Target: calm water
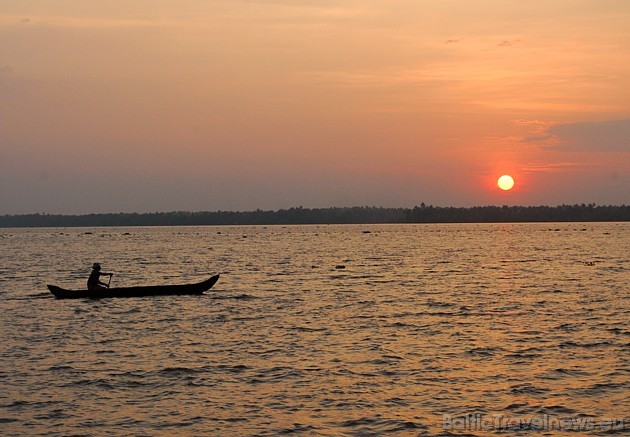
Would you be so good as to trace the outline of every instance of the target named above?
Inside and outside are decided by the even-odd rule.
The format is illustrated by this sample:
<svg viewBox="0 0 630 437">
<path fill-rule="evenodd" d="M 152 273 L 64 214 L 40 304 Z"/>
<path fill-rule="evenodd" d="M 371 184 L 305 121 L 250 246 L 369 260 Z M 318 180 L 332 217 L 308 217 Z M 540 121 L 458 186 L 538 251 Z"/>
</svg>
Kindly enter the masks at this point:
<svg viewBox="0 0 630 437">
<path fill-rule="evenodd" d="M 630 223 L 547 224 L 405 225 L 50 229 L 0 229 L 0 434 L 5 435 L 192 435 L 196 436 L 265 435 L 464 435 L 456 428 L 464 419 L 501 417 L 527 420 L 560 419 L 581 420 L 624 419 L 630 409 L 630 302 Z M 92 263 L 98 261 L 115 274 L 111 285 L 183 283 L 201 280 L 221 272 L 220 282 L 205 296 L 88 300 L 55 300 L 45 289 L 47 282 L 69 288 L 83 288 Z M 538 421 L 507 434 L 543 435 Z M 470 435 L 495 434 L 471 426 Z M 576 435 L 568 430 L 545 433 Z M 603 432 L 598 426 L 587 434 Z"/>
</svg>

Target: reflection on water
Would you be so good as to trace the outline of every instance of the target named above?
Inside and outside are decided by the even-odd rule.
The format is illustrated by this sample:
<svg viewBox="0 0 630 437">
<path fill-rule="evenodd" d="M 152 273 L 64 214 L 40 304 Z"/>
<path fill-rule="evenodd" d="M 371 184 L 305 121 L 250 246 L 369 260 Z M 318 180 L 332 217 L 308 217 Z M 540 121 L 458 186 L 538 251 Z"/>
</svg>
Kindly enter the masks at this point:
<svg viewBox="0 0 630 437">
<path fill-rule="evenodd" d="M 622 418 L 629 408 L 628 247 L 630 224 L 415 225 L 48 229 L 0 229 L 0 324 L 4 344 L 0 350 L 0 425 L 3 435 L 275 435 L 294 432 L 309 435 L 450 435 L 443 427 L 444 415 L 459 417 L 468 414 L 526 417 Z M 49 282 L 68 288 L 83 288 L 92 263 L 98 261 L 115 274 L 112 285 L 119 286 L 193 282 L 221 272 L 221 280 L 204 296 L 64 301 L 53 299 L 44 286 Z"/>
</svg>

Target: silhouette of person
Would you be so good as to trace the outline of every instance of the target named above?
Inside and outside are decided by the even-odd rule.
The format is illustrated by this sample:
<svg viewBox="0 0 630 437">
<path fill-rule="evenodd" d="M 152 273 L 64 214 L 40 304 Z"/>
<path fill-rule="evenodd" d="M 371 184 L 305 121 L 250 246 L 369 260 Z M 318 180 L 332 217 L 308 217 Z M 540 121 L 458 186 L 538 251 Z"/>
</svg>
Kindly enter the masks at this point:
<svg viewBox="0 0 630 437">
<path fill-rule="evenodd" d="M 110 287 L 109 285 L 104 283 L 100 281 L 100 276 L 113 276 L 113 273 L 107 273 L 101 272 L 101 267 L 99 263 L 94 263 L 92 267 L 92 272 L 91 272 L 87 282 L 87 286 L 88 290 L 102 290 Z"/>
</svg>

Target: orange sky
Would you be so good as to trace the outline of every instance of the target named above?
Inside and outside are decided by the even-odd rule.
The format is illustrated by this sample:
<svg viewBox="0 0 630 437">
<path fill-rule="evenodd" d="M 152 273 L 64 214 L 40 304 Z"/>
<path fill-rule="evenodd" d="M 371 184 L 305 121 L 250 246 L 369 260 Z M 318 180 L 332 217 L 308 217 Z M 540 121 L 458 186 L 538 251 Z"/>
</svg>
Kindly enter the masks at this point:
<svg viewBox="0 0 630 437">
<path fill-rule="evenodd" d="M 237 210 L 366 205 L 411 207 L 423 203 L 444 206 L 583 203 L 630 204 L 630 2 L 626 0 L 561 0 L 533 2 L 510 0 L 357 0 L 353 1 L 195 0 L 166 1 L 0 0 L 0 214 L 39 212 L 62 213 L 193 210 Z M 506 172 L 515 177 L 516 187 L 507 193 L 496 188 L 496 179 Z"/>
</svg>

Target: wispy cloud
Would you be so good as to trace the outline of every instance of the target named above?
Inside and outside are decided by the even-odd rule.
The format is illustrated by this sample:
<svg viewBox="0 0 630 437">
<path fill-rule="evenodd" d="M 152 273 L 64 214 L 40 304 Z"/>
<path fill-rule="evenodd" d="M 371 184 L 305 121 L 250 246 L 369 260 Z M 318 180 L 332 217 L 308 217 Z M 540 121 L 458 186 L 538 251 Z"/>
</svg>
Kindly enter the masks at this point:
<svg viewBox="0 0 630 437">
<path fill-rule="evenodd" d="M 92 29 L 134 28 L 137 27 L 160 27 L 173 26 L 178 24 L 177 22 L 164 20 L 157 20 L 124 18 L 99 18 L 62 16 L 48 15 L 25 17 L 10 15 L 0 15 L 0 26 L 28 25 L 57 28 Z"/>
<path fill-rule="evenodd" d="M 561 151 L 574 152 L 579 151 L 602 152 L 630 152 L 630 120 L 626 119 L 624 120 L 614 120 L 595 122 L 587 122 L 559 124 L 550 127 L 547 131 L 554 140 L 554 144 L 549 146 L 550 149 Z"/>
<path fill-rule="evenodd" d="M 523 172 L 534 173 L 552 173 L 567 172 L 590 171 L 594 169 L 601 168 L 606 165 L 599 163 L 573 162 L 557 162 L 555 163 L 529 163 L 523 167 Z"/>
<path fill-rule="evenodd" d="M 13 74 L 12 73 L 14 72 L 13 66 L 12 68 L 10 65 L 5 65 L 0 67 L 0 76 Z"/>
<path fill-rule="evenodd" d="M 521 137 L 518 142 L 521 143 L 541 145 L 549 145 L 555 141 L 555 137 L 549 132 L 550 128 L 559 123 L 543 120 L 517 119 L 512 121 L 512 124 L 526 130 L 527 134 Z"/>
<path fill-rule="evenodd" d="M 504 40 L 500 42 L 497 46 L 500 47 L 509 47 L 514 45 L 519 42 L 521 41 L 517 39 L 515 40 Z"/>
<path fill-rule="evenodd" d="M 536 145 L 545 150 L 563 152 L 590 152 L 611 153 L 630 152 L 630 119 L 593 121 L 585 122 L 565 123 L 537 120 L 514 120 L 512 123 L 523 128 L 527 131 L 518 141 L 523 144 Z"/>
</svg>

